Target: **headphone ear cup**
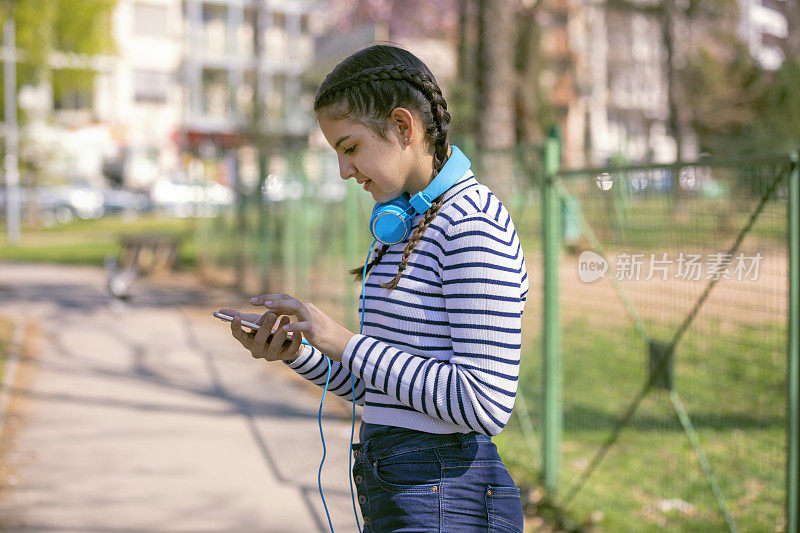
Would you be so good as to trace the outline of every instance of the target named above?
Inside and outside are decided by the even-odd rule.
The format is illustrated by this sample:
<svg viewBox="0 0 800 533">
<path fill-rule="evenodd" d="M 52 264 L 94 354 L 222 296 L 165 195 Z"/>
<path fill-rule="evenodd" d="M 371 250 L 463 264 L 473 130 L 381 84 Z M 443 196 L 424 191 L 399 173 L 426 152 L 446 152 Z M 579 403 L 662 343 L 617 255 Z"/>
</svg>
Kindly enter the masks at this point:
<svg viewBox="0 0 800 533">
<path fill-rule="evenodd" d="M 413 217 L 408 213 L 413 211 L 407 199 L 402 195 L 390 201 L 375 204 L 370 222 L 370 228 L 373 238 L 384 244 L 390 245 L 405 241 L 409 238 L 412 230 L 411 224 Z"/>
</svg>

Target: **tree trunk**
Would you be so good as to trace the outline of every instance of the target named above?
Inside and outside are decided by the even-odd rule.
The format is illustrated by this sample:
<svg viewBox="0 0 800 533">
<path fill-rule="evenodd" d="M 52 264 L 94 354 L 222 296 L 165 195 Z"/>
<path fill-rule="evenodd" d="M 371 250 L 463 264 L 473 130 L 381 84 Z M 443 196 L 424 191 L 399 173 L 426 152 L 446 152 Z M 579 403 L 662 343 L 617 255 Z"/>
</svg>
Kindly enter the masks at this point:
<svg viewBox="0 0 800 533">
<path fill-rule="evenodd" d="M 513 155 L 511 151 L 515 143 L 514 66 L 514 40 L 515 30 L 512 7 L 507 0 L 479 0 L 479 40 L 477 82 L 476 121 L 478 158 L 477 169 L 481 181 L 494 191 L 502 202 L 510 201 L 513 193 Z"/>
<path fill-rule="evenodd" d="M 786 60 L 800 61 L 800 30 L 797 29 L 800 28 L 800 1 L 796 0 L 789 0 L 784 2 L 787 25 L 789 29 L 785 47 L 785 56 Z"/>
<path fill-rule="evenodd" d="M 477 46 L 476 27 L 477 12 L 476 0 L 459 0 L 458 36 L 457 55 L 457 72 L 455 82 L 448 97 L 448 101 L 452 116 L 451 131 L 459 137 L 453 141 L 466 143 L 470 146 L 460 146 L 469 150 L 472 146 L 476 129 L 475 108 L 477 58 L 475 51 Z"/>
<path fill-rule="evenodd" d="M 519 15 L 519 35 L 517 45 L 517 83 L 515 87 L 516 95 L 516 134 L 517 142 L 524 145 L 540 144 L 543 140 L 543 131 L 538 121 L 539 83 L 538 83 L 541 66 L 540 37 L 541 33 L 536 25 L 536 15 L 541 2 L 537 2 L 533 7 L 522 11 Z"/>
<path fill-rule="evenodd" d="M 479 15 L 479 52 L 477 116 L 478 148 L 508 148 L 514 145 L 513 68 L 513 43 L 514 27 L 511 6 L 507 0 L 480 0 Z"/>
<path fill-rule="evenodd" d="M 458 39 L 458 43 L 457 52 L 458 56 L 457 61 L 457 80 L 462 83 L 467 82 L 469 73 L 468 64 L 468 49 L 469 27 L 470 20 L 469 15 L 471 0 L 459 0 Z"/>
</svg>

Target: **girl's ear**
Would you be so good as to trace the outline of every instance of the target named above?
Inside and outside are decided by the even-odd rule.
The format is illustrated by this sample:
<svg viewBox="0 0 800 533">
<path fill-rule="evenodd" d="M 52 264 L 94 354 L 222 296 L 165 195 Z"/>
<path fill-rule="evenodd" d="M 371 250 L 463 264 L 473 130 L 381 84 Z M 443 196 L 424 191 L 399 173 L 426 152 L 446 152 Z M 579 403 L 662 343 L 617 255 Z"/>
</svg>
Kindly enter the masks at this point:
<svg viewBox="0 0 800 533">
<path fill-rule="evenodd" d="M 399 140 L 402 142 L 404 138 L 412 138 L 415 132 L 414 129 L 414 117 L 406 108 L 398 107 L 392 111 L 391 117 L 393 129 L 398 132 Z"/>
</svg>

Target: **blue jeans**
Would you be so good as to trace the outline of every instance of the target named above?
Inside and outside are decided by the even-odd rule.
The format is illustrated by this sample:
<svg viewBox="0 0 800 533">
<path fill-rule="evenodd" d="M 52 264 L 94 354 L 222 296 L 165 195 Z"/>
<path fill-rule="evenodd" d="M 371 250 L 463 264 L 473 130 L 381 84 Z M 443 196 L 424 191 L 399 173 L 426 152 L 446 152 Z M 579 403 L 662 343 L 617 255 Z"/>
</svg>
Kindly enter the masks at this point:
<svg viewBox="0 0 800 533">
<path fill-rule="evenodd" d="M 364 523 L 363 531 L 368 533 L 399 532 L 523 532 L 523 521 L 520 494 L 489 436 L 476 433 L 439 435 L 409 430 L 402 433 L 377 436 L 353 445 L 354 460 L 353 473 Z"/>
</svg>

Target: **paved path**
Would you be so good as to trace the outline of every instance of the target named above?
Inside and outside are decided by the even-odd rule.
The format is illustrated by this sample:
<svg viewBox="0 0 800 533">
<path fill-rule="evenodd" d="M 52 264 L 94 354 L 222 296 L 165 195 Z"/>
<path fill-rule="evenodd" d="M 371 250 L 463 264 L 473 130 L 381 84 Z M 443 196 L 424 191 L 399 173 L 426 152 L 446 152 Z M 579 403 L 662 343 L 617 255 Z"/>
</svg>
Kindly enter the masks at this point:
<svg viewBox="0 0 800 533">
<path fill-rule="evenodd" d="M 15 427 L 5 432 L 0 485 L 0 527 L 3 531 L 78 532 L 292 532 L 327 531 L 327 521 L 317 490 L 317 470 L 322 453 L 316 416 L 321 392 L 281 365 L 254 360 L 232 338 L 226 325 L 209 316 L 218 307 L 245 308 L 244 299 L 223 291 L 209 292 L 189 283 L 137 282 L 129 304 L 113 305 L 106 296 L 103 271 L 99 268 L 9 264 L 0 264 L 0 315 L 20 314 L 38 330 L 21 365 L 6 423 Z M 326 499 L 337 531 L 355 531 L 347 474 L 350 419 L 345 403 L 329 394 L 323 412 L 327 451 L 323 477 Z"/>
</svg>

